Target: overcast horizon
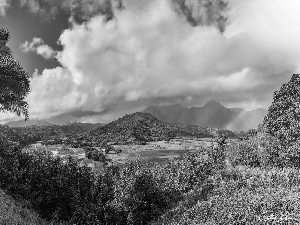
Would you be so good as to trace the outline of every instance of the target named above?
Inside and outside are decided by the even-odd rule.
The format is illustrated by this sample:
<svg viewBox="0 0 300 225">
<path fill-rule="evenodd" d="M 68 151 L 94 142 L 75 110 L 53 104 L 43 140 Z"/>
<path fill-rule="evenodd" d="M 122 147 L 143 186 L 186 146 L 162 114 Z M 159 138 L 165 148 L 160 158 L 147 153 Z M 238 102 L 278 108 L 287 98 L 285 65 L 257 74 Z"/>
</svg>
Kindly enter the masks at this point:
<svg viewBox="0 0 300 225">
<path fill-rule="evenodd" d="M 78 121 L 107 123 L 127 113 L 132 113 L 153 105 L 165 105 L 180 104 L 186 107 L 201 106 L 211 100 L 216 100 L 226 107 L 235 107 L 250 110 L 258 108 L 268 108 L 271 104 L 274 91 L 278 91 L 282 84 L 288 82 L 294 73 L 300 73 L 300 36 L 300 0 L 223 0 L 83 0 L 0 0 L 0 27 L 7 27 L 12 37 L 8 43 L 14 55 L 21 63 L 31 78 L 31 92 L 28 96 L 30 118 L 35 119 L 81 112 Z M 21 119 L 10 113 L 0 113 L 0 123 Z"/>
</svg>

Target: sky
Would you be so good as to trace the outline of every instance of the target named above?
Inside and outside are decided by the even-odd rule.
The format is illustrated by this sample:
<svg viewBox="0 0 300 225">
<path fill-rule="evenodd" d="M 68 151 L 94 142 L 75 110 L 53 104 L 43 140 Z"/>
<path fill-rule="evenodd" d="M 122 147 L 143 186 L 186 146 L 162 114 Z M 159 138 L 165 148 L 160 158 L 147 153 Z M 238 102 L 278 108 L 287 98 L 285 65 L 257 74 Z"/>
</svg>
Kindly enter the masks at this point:
<svg viewBox="0 0 300 225">
<path fill-rule="evenodd" d="M 76 113 L 78 122 L 108 122 L 129 113 L 139 111 L 150 105 L 161 105 L 180 104 L 187 107 L 204 105 L 208 100 L 216 100 L 228 107 L 240 107 L 250 110 L 258 108 L 268 108 L 271 104 L 274 91 L 279 90 L 282 84 L 288 82 L 293 73 L 300 73 L 300 0 L 294 0 L 122 0 L 0 0 L 0 27 L 5 27 L 9 29 L 11 36 L 8 46 L 12 49 L 13 55 L 20 61 L 30 77 L 31 91 L 27 98 L 29 105 L 30 118 L 44 118 L 65 114 Z M 20 119 L 11 113 L 0 113 L 0 123 Z"/>
</svg>

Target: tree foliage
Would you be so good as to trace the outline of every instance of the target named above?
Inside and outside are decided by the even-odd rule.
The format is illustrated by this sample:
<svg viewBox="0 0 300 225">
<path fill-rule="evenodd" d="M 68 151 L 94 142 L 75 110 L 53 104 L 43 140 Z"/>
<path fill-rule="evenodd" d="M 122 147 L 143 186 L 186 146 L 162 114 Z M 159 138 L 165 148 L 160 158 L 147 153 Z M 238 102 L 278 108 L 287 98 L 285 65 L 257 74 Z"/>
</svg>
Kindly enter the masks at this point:
<svg viewBox="0 0 300 225">
<path fill-rule="evenodd" d="M 22 113 L 25 117 L 25 121 L 29 118 L 28 109 L 28 103 L 24 100 L 30 91 L 30 84 L 28 75 L 17 60 L 15 60 L 11 53 L 11 50 L 5 45 L 8 41 L 10 36 L 8 30 L 1 28 L 0 31 L 0 111 L 7 111 L 15 113 L 20 116 Z"/>
<path fill-rule="evenodd" d="M 279 91 L 277 91 L 274 93 L 272 105 L 270 107 L 267 115 L 264 119 L 264 126 L 266 129 L 267 133 L 277 138 L 282 146 L 283 150 L 288 156 L 293 158 L 298 157 L 298 153 L 300 138 L 300 78 L 300 74 L 294 74 L 291 79 L 288 83 L 283 84 Z"/>
</svg>

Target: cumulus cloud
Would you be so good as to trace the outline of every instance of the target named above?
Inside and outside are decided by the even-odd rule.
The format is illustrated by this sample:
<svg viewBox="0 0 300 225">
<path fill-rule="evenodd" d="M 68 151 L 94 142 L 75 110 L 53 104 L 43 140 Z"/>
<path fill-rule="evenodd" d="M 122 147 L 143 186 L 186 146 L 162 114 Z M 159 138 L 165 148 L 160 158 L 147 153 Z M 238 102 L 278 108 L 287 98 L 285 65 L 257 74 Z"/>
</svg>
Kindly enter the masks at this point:
<svg viewBox="0 0 300 225">
<path fill-rule="evenodd" d="M 174 10 L 173 2 L 166 0 L 151 1 L 143 10 L 126 9 L 115 14 L 116 19 L 106 22 L 105 16 L 95 16 L 86 23 L 80 25 L 76 24 L 62 33 L 59 40 L 63 47 L 57 58 L 62 66 L 51 70 L 45 70 L 38 76 L 32 78 L 32 91 L 28 98 L 31 115 L 53 115 L 77 110 L 107 112 L 112 114 L 120 108 L 126 108 L 135 109 L 155 103 L 185 103 L 191 105 L 201 104 L 208 100 L 213 99 L 232 105 L 246 107 L 250 105 L 254 108 L 262 106 L 266 107 L 271 103 L 273 92 L 289 79 L 292 73 L 299 71 L 300 67 L 300 45 L 296 44 L 300 38 L 300 32 L 298 28 L 300 21 L 300 2 L 296 0 L 290 0 L 288 5 L 285 0 L 228 0 L 228 26 L 224 33 L 212 26 L 192 26 Z"/>
<path fill-rule="evenodd" d="M 0 0 L 0 16 L 5 16 L 6 14 L 7 9 L 9 8 L 11 4 L 11 0 Z"/>
<path fill-rule="evenodd" d="M 21 45 L 21 50 L 24 52 L 34 52 L 39 55 L 46 59 L 52 59 L 56 57 L 57 53 L 57 51 L 56 51 L 49 46 L 45 44 L 43 40 L 40 38 L 34 37 L 31 43 L 27 41 Z"/>
</svg>

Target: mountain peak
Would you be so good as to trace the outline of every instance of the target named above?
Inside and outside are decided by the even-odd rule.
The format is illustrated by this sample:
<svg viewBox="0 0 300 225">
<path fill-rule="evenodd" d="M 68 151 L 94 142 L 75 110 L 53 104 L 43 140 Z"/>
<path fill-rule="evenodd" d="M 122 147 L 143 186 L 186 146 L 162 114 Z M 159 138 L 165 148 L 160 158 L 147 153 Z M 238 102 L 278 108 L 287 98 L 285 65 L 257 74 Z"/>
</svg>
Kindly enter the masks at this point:
<svg viewBox="0 0 300 225">
<path fill-rule="evenodd" d="M 148 112 L 157 111 L 156 107 L 152 105 L 151 105 L 147 107 L 141 112 Z"/>
<path fill-rule="evenodd" d="M 214 100 L 210 100 L 212 101 L 208 101 L 203 107 L 212 107 L 214 108 L 219 107 L 217 108 L 221 107 L 225 107 L 223 106 L 222 105 L 222 104 Z"/>
</svg>

